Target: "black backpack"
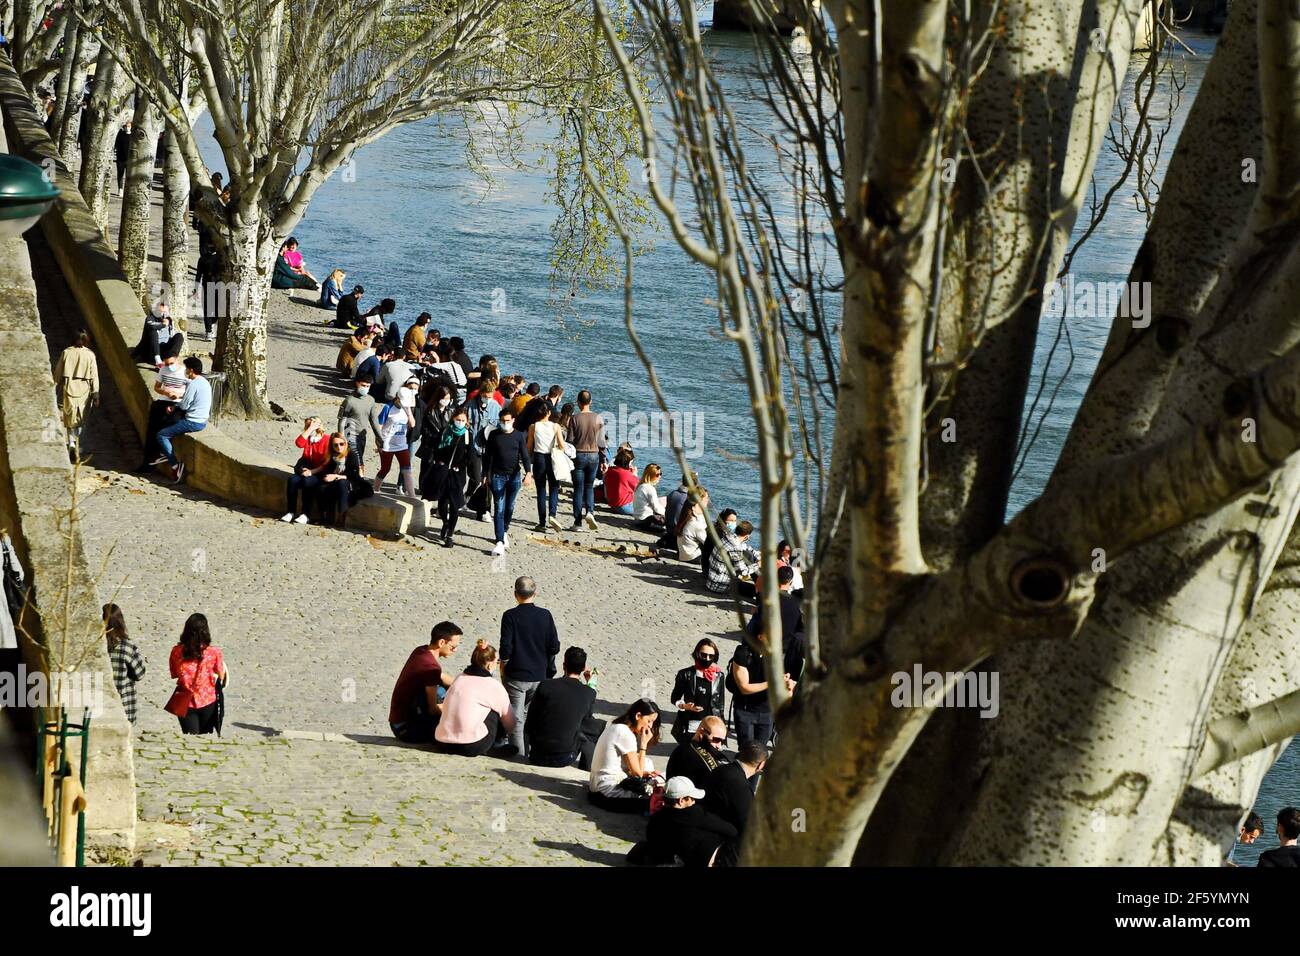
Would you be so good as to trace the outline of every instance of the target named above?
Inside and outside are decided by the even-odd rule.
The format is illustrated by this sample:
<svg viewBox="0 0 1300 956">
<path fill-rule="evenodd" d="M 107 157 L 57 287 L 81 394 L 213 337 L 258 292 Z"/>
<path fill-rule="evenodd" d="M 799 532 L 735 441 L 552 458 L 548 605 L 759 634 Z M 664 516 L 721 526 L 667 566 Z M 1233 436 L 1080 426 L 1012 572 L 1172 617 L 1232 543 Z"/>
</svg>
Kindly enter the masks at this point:
<svg viewBox="0 0 1300 956">
<path fill-rule="evenodd" d="M 742 649 L 747 649 L 743 637 L 741 641 L 737 646 L 728 665 L 724 680 L 724 689 L 734 697 L 743 697 L 735 681 L 733 668 Z"/>
</svg>

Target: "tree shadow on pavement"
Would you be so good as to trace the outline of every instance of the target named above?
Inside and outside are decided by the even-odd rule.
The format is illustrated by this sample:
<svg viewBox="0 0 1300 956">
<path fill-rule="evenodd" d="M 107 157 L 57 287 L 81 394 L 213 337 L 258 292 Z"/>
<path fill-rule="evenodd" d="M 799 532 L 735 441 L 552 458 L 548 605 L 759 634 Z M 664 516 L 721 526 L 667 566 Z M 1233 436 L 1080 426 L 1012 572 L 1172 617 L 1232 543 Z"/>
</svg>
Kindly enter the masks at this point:
<svg viewBox="0 0 1300 956">
<path fill-rule="evenodd" d="M 576 843 L 566 843 L 550 840 L 534 840 L 534 846 L 566 852 L 578 859 L 599 865 L 610 866 L 628 866 L 625 854 L 615 851 L 599 850 Z"/>
</svg>

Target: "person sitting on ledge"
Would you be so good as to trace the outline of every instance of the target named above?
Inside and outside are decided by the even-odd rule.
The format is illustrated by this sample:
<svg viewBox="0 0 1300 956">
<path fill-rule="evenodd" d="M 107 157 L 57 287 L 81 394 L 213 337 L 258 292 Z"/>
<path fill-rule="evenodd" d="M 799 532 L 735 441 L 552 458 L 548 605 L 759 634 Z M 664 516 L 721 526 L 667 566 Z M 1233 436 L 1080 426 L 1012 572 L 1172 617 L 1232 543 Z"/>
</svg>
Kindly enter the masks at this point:
<svg viewBox="0 0 1300 956">
<path fill-rule="evenodd" d="M 349 508 L 357 502 L 373 495 L 373 487 L 364 476 L 360 458 L 350 447 L 348 441 L 340 431 L 330 435 L 329 451 L 325 465 L 317 472 L 321 483 L 317 486 L 315 496 L 319 500 L 322 524 L 339 528 L 344 527 Z"/>
<path fill-rule="evenodd" d="M 211 412 L 212 398 L 211 386 L 203 374 L 202 360 L 191 355 L 184 360 L 187 383 L 184 395 L 175 407 L 180 419 L 157 433 L 157 443 L 170 465 L 174 485 L 182 480 L 185 468 L 176 458 L 171 440 L 180 435 L 200 431 L 206 427 Z"/>
<path fill-rule="evenodd" d="M 141 339 L 133 351 L 133 357 L 142 362 L 151 362 L 155 368 L 161 367 L 165 358 L 169 356 L 179 356 L 184 342 L 184 335 L 175 326 L 166 303 L 159 303 L 146 315 Z"/>
<path fill-rule="evenodd" d="M 319 282 L 305 267 L 303 257 L 299 251 L 297 239 L 291 236 L 285 242 L 276 260 L 272 280 L 272 289 L 292 289 L 296 288 L 314 290 L 319 289 Z"/>
<path fill-rule="evenodd" d="M 330 436 L 325 432 L 322 420 L 314 417 L 305 420 L 303 433 L 295 439 L 295 444 L 302 452 L 287 483 L 287 510 L 280 521 L 304 524 L 308 523 L 308 513 L 313 503 L 316 489 L 321 483 L 320 474 L 324 469 L 329 457 Z M 302 500 L 301 512 L 297 507 L 300 495 Z"/>
<path fill-rule="evenodd" d="M 510 743 L 494 747 L 500 728 L 510 733 L 516 721 L 504 686 L 494 672 L 498 667 L 496 648 L 479 639 L 472 654 L 470 666 L 452 682 L 443 701 L 442 713 L 434 733 L 439 752 L 475 757 L 487 754 L 503 757 L 513 756 L 519 751 Z"/>
<path fill-rule="evenodd" d="M 664 527 L 664 512 L 666 499 L 659 496 L 656 487 L 662 476 L 662 470 L 658 464 L 650 463 L 642 474 L 640 483 L 634 493 L 632 514 L 639 528 L 649 531 L 662 531 Z"/>
<path fill-rule="evenodd" d="M 417 647 L 409 656 L 398 677 L 391 697 L 389 717 L 390 728 L 397 739 L 407 743 L 428 743 L 434 741 L 434 731 L 442 715 L 444 697 L 453 680 L 451 675 L 442 669 L 441 662 L 457 651 L 463 630 L 453 622 L 443 621 L 433 627 L 428 644 Z"/>
<path fill-rule="evenodd" d="M 621 448 L 616 455 L 613 466 L 607 468 L 603 476 L 603 488 L 606 505 L 615 513 L 633 516 L 635 491 L 639 483 L 636 472 L 632 469 L 633 455 L 632 450 Z"/>
<path fill-rule="evenodd" d="M 336 309 L 343 296 L 343 283 L 346 277 L 345 270 L 336 268 L 330 273 L 322 287 L 319 303 L 322 308 L 331 309 Z"/>
</svg>

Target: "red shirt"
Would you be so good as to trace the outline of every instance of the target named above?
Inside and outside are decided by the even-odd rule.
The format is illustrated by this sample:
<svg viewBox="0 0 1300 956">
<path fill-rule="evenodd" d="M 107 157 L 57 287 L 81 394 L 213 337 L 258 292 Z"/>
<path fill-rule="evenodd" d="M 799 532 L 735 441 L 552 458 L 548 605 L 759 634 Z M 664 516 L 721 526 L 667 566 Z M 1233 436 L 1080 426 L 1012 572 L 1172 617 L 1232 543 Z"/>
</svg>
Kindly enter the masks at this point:
<svg viewBox="0 0 1300 956">
<path fill-rule="evenodd" d="M 606 502 L 612 507 L 622 507 L 632 503 L 634 496 L 635 490 L 639 483 L 637 473 L 631 469 L 611 466 L 606 471 L 603 478 Z"/>
<path fill-rule="evenodd" d="M 221 650 L 213 645 L 205 648 L 201 660 L 184 659 L 182 645 L 178 643 L 171 651 L 169 665 L 171 675 L 176 678 L 178 689 L 191 692 L 191 707 L 199 708 L 207 706 L 216 700 L 215 678 L 224 671 L 224 662 Z"/>
<path fill-rule="evenodd" d="M 302 458 L 306 462 L 308 467 L 318 468 L 327 463 L 329 456 L 330 435 L 326 432 L 318 440 L 312 441 L 301 435 L 295 441 L 296 446 L 303 450 Z"/>
<path fill-rule="evenodd" d="M 389 723 L 396 724 L 407 722 L 415 716 L 416 704 L 425 698 L 425 689 L 441 685 L 441 669 L 436 656 L 428 645 L 423 645 L 412 651 L 396 682 L 390 704 Z"/>
</svg>

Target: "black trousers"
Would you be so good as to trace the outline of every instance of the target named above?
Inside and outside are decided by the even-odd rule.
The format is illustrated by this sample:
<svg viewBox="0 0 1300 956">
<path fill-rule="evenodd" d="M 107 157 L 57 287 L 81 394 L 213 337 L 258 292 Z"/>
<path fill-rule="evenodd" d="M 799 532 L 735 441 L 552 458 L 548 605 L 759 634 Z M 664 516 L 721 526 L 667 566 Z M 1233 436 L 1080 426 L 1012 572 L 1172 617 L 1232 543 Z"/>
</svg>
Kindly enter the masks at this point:
<svg viewBox="0 0 1300 956">
<path fill-rule="evenodd" d="M 460 755 L 468 757 L 475 757 L 483 755 L 492 749 L 496 739 L 499 723 L 499 715 L 494 711 L 490 711 L 485 720 L 486 733 L 482 738 L 475 742 L 467 744 L 454 744 L 438 743 L 437 748 L 439 752 Z"/>
<path fill-rule="evenodd" d="M 631 797 L 619 798 L 609 797 L 593 791 L 588 791 L 589 802 L 595 806 L 616 813 L 646 815 L 650 812 L 650 797 Z"/>
<path fill-rule="evenodd" d="M 461 511 L 465 507 L 464 486 L 464 474 L 460 472 L 451 472 L 446 476 L 444 486 L 438 500 L 438 514 L 443 523 L 442 536 L 448 538 L 454 534 Z"/>
<path fill-rule="evenodd" d="M 191 708 L 184 717 L 178 718 L 182 734 L 205 734 L 212 733 L 215 729 L 215 721 L 217 710 L 217 703 L 215 702 L 202 708 Z"/>
</svg>

